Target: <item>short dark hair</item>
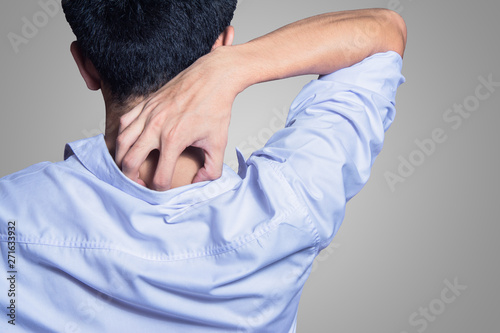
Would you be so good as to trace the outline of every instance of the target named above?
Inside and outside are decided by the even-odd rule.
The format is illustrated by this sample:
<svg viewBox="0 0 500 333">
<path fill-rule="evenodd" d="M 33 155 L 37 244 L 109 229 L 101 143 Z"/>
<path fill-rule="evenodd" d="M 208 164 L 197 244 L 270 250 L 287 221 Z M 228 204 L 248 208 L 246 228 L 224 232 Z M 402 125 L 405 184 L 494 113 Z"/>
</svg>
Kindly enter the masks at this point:
<svg viewBox="0 0 500 333">
<path fill-rule="evenodd" d="M 209 53 L 213 45 L 219 36 L 231 22 L 238 0 L 62 0 L 62 6 L 68 22 L 77 38 L 78 43 L 84 55 L 90 59 L 118 102 L 124 102 L 130 97 L 146 96 L 158 89 L 205 54 Z"/>
</svg>

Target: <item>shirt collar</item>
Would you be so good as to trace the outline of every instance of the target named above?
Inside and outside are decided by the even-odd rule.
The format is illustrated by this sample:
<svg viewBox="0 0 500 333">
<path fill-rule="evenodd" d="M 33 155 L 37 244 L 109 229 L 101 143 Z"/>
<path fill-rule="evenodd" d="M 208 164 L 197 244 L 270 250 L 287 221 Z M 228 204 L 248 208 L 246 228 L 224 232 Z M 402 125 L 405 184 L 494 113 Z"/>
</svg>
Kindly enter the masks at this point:
<svg viewBox="0 0 500 333">
<path fill-rule="evenodd" d="M 65 160 L 74 155 L 87 170 L 100 180 L 111 185 L 128 194 L 154 205 L 166 204 L 173 205 L 189 205 L 210 199 L 234 188 L 241 182 L 241 177 L 236 174 L 230 167 L 224 164 L 222 176 L 218 180 L 196 183 L 162 192 L 154 191 L 140 185 L 132 181 L 122 173 L 109 153 L 104 138 L 104 134 L 66 144 L 64 155 Z M 238 152 L 239 160 L 241 162 L 240 152 Z M 240 164 L 240 172 L 242 167 Z"/>
</svg>

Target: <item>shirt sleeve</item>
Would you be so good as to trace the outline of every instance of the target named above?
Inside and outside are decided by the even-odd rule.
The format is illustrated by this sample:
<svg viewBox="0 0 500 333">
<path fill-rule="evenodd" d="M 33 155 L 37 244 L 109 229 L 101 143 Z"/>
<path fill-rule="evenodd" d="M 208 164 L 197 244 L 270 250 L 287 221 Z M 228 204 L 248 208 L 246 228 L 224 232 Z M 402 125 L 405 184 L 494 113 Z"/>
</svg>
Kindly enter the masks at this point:
<svg viewBox="0 0 500 333">
<path fill-rule="evenodd" d="M 293 191 L 307 208 L 311 220 L 319 234 L 321 248 L 328 246 L 340 226 L 344 217 L 346 202 L 359 192 L 368 180 L 373 162 L 382 148 L 385 133 L 393 121 L 395 114 L 395 97 L 397 88 L 405 81 L 401 74 L 402 60 L 398 53 L 391 51 L 373 55 L 359 63 L 315 80 L 306 85 L 291 106 L 285 128 L 277 132 L 262 149 L 255 152 L 250 159 L 268 159 L 277 164 Z"/>
</svg>

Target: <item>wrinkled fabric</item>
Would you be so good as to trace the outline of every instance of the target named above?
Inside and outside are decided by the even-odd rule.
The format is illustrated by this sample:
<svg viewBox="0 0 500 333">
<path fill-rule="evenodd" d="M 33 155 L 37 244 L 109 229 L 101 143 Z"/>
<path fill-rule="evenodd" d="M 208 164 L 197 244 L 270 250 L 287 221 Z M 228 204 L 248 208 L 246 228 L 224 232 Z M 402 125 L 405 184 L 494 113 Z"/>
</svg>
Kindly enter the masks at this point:
<svg viewBox="0 0 500 333">
<path fill-rule="evenodd" d="M 67 144 L 64 162 L 37 164 L 0 180 L 0 237 L 2 264 L 0 307 L 5 311 L 9 301 L 4 292 L 8 289 L 7 281 L 8 221 L 16 221 L 16 265 L 17 311 L 16 326 L 8 325 L 4 315 L 0 323 L 0 332 L 286 332 L 295 332 L 297 311 L 301 293 L 315 258 L 331 241 L 342 223 L 347 201 L 360 191 L 369 178 L 371 166 L 382 147 L 385 132 L 394 120 L 396 89 L 405 80 L 401 74 L 402 59 L 396 52 L 387 52 L 374 55 L 353 66 L 322 77 L 307 84 L 292 104 L 285 128 L 277 132 L 262 149 L 257 151 L 245 162 L 242 155 L 238 174 L 225 165 L 221 179 L 186 186 L 163 192 L 155 192 L 132 182 L 120 172 L 107 149 L 102 135 Z"/>
</svg>

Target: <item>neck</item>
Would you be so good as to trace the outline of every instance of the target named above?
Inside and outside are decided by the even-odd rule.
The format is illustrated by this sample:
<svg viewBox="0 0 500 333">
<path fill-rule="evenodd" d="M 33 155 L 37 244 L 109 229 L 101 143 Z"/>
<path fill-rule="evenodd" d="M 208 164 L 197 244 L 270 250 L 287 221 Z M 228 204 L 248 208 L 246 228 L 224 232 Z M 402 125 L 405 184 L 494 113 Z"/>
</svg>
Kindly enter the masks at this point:
<svg viewBox="0 0 500 333">
<path fill-rule="evenodd" d="M 198 148 L 188 147 L 181 155 L 177 161 L 172 181 L 171 188 L 174 188 L 191 184 L 196 174 L 203 165 L 204 157 L 202 150 Z M 106 103 L 106 121 L 105 142 L 112 157 L 115 158 L 116 142 L 118 134 L 120 117 L 125 114 L 124 109 L 131 110 L 131 106 L 126 108 Z M 159 150 L 153 150 L 139 169 L 140 174 L 139 178 L 143 181 L 146 187 L 153 189 L 152 182 L 157 168 L 159 156 Z"/>
</svg>

